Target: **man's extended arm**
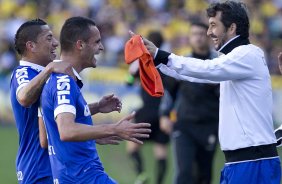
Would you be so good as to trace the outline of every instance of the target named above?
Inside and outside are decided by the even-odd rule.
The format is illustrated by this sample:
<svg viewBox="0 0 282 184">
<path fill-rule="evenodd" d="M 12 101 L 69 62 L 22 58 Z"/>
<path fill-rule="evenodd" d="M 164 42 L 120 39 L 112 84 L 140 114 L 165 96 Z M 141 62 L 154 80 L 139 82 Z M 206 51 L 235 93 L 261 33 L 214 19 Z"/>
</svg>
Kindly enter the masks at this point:
<svg viewBox="0 0 282 184">
<path fill-rule="evenodd" d="M 264 64 L 263 54 L 255 55 L 249 50 L 244 48 L 241 48 L 237 51 L 212 60 L 202 60 L 190 57 L 184 57 L 175 55 L 175 54 L 166 52 L 159 49 L 150 41 L 145 38 L 142 38 L 145 46 L 151 55 L 154 59 L 154 63 L 156 67 L 160 69 L 161 72 L 167 75 L 180 80 L 186 80 L 191 82 L 206 83 L 218 83 L 222 81 L 233 80 L 241 79 L 249 77 L 254 75 L 256 66 L 258 61 L 263 63 L 260 64 Z M 131 37 L 135 34 L 130 31 Z"/>
<path fill-rule="evenodd" d="M 56 121 L 58 126 L 58 130 L 60 135 L 60 139 L 63 141 L 83 141 L 99 139 L 108 137 L 117 136 L 125 140 L 131 141 L 140 144 L 144 143 L 137 139 L 142 138 L 148 138 L 151 131 L 149 128 L 151 124 L 145 123 L 140 123 L 136 124 L 129 121 L 134 117 L 134 113 L 124 118 L 117 123 L 112 124 L 96 125 L 88 125 L 75 122 L 75 115 L 71 113 L 61 113 L 57 115 Z"/>
</svg>

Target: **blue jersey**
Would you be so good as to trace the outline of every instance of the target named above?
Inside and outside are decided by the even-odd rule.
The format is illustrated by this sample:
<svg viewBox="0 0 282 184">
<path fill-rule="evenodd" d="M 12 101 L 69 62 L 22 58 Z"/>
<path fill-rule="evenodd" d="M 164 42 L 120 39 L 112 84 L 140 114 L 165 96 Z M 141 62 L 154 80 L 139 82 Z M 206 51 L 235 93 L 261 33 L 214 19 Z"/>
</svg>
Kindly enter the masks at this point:
<svg viewBox="0 0 282 184">
<path fill-rule="evenodd" d="M 100 161 L 95 145 L 95 141 L 91 140 L 87 141 L 75 142 L 61 141 L 60 137 L 55 119 L 58 114 L 67 112 L 75 115 L 75 122 L 92 126 L 93 125 L 89 108 L 80 91 L 80 88 L 74 79 L 67 75 L 53 73 L 48 80 L 45 85 L 42 92 L 41 101 L 43 115 L 48 137 L 49 153 L 53 176 L 56 183 L 89 183 L 96 177 L 100 175 L 104 175 L 104 169 Z"/>
<path fill-rule="evenodd" d="M 28 108 L 21 106 L 16 97 L 18 91 L 23 87 L 38 74 L 44 68 L 38 65 L 24 61 L 20 61 L 20 65 L 14 71 L 11 78 L 10 89 L 11 104 L 13 110 L 17 128 L 19 136 L 19 146 L 16 161 L 16 165 L 18 181 L 23 184 L 28 183 L 26 184 L 34 183 L 39 180 L 46 177 L 51 177 L 52 175 L 47 149 L 42 149 L 40 145 L 39 136 L 38 113 L 38 109 L 40 100 L 38 100 Z"/>
</svg>

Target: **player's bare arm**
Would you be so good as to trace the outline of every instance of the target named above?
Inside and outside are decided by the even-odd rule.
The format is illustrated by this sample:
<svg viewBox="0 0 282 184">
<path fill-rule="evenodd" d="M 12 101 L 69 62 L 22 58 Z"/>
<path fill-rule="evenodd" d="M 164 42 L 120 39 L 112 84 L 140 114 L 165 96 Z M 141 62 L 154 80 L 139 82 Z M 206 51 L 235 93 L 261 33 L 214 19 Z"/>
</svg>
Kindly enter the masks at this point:
<svg viewBox="0 0 282 184">
<path fill-rule="evenodd" d="M 48 143 L 46 131 L 44 124 L 43 119 L 42 117 L 38 117 L 39 129 L 39 135 L 40 145 L 42 148 L 46 148 L 48 147 Z"/>
<path fill-rule="evenodd" d="M 278 56 L 278 63 L 281 74 L 282 74 L 282 52 L 280 52 Z"/>
<path fill-rule="evenodd" d="M 46 67 L 46 68 L 35 77 L 25 86 L 21 89 L 19 91 L 17 94 L 17 98 L 19 102 L 22 106 L 27 107 L 31 105 L 37 101 L 41 94 L 42 88 L 52 72 L 58 73 L 62 73 L 67 74 L 71 76 L 74 76 L 71 65 L 69 63 L 65 62 L 50 62 Z"/>
<path fill-rule="evenodd" d="M 112 95 L 107 95 L 102 97 L 102 98 L 99 102 L 88 104 L 91 114 L 92 115 L 99 113 L 107 113 L 111 112 L 116 111 L 120 112 L 122 108 L 122 104 L 119 98 L 115 96 L 113 95 L 115 94 L 110 94 Z"/>
<path fill-rule="evenodd" d="M 138 139 L 143 138 L 148 138 L 151 131 L 150 128 L 150 124 L 146 123 L 142 123 L 136 124 L 130 122 L 134 115 L 133 113 L 126 117 L 122 119 L 118 122 L 113 124 L 95 125 L 87 125 L 75 122 L 75 115 L 71 113 L 62 113 L 57 116 L 56 121 L 58 126 L 58 130 L 60 135 L 60 139 L 63 141 L 80 141 L 93 140 L 116 136 L 120 137 L 121 139 L 131 141 L 140 144 L 144 143 Z"/>
</svg>

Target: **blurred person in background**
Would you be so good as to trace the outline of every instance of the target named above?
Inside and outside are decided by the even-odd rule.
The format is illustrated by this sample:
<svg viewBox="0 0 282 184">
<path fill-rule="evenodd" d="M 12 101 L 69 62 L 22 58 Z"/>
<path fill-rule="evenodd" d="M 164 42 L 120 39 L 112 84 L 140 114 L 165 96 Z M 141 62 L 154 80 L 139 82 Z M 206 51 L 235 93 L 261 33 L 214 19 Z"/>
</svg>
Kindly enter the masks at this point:
<svg viewBox="0 0 282 184">
<path fill-rule="evenodd" d="M 51 184 L 53 181 L 47 149 L 43 149 L 40 145 L 44 147 L 47 146 L 39 140 L 40 129 L 44 126 L 42 123 L 42 119 L 37 117 L 38 114 L 39 100 L 42 88 L 52 72 L 66 73 L 72 75 L 72 71 L 70 65 L 67 63 L 55 63 L 51 61 L 56 58 L 56 49 L 58 45 L 58 41 L 54 37 L 52 32 L 46 22 L 40 19 L 35 19 L 23 23 L 17 31 L 15 38 L 15 48 L 21 57 L 18 67 L 15 68 L 11 77 L 10 90 L 11 103 L 19 136 L 19 146 L 16 161 L 16 166 L 18 182 L 22 184 L 38 183 Z"/>
<path fill-rule="evenodd" d="M 138 138 L 148 138 L 150 131 L 150 124 L 146 123 L 133 124 L 129 121 L 134 117 L 134 113 L 122 119 L 117 123 L 93 125 L 91 116 L 97 113 L 108 113 L 116 110 L 121 111 L 121 104 L 119 100 L 115 100 L 113 104 L 97 103 L 93 103 L 87 104 L 80 90 L 84 86 L 78 73 L 87 68 L 96 68 L 96 57 L 104 48 L 101 42 L 100 33 L 93 20 L 83 17 L 71 17 L 65 21 L 60 34 L 61 53 L 60 60 L 67 61 L 72 67 L 75 77 L 63 74 L 52 73 L 49 79 L 46 83 L 42 91 L 41 102 L 43 115 L 48 137 L 48 146 L 51 150 L 49 153 L 53 177 L 55 184 L 64 183 L 110 184 L 117 183 L 113 179 L 108 176 L 104 169 L 97 152 L 96 143 L 103 144 L 117 144 L 121 140 L 126 140 L 140 144 L 144 143 Z"/>
<path fill-rule="evenodd" d="M 217 143 L 219 104 L 219 84 L 208 84 L 194 83 L 186 81 L 182 81 L 171 78 L 164 86 L 166 90 L 165 98 L 162 99 L 161 109 L 161 115 L 160 126 L 163 131 L 169 134 L 172 133 L 173 146 L 175 161 L 175 184 L 211 184 L 212 174 L 212 165 Z M 202 59 L 212 59 L 216 57 L 217 53 L 211 50 L 207 34 L 208 26 L 200 21 L 191 23 L 189 38 L 192 49 L 192 53 L 187 56 Z M 172 123 L 169 116 L 173 109 L 176 111 L 176 122 Z"/>
<path fill-rule="evenodd" d="M 162 184 L 164 180 L 167 168 L 167 145 L 169 142 L 169 137 L 167 134 L 160 130 L 159 123 L 159 109 L 161 98 L 153 97 L 148 94 L 142 87 L 140 93 L 143 104 L 141 108 L 137 110 L 135 115 L 134 122 L 148 122 L 151 124 L 152 132 L 148 140 L 153 142 L 153 146 L 154 156 L 156 159 L 156 177 L 154 183 L 157 184 Z M 130 157 L 134 163 L 135 170 L 138 175 L 136 179 L 135 184 L 142 184 L 148 182 L 148 177 L 144 169 L 144 163 L 140 151 L 141 145 L 131 142 L 127 142 L 127 152 L 129 153 Z M 162 35 L 159 31 L 150 31 L 148 37 L 160 48 L 164 42 L 164 39 Z M 130 74 L 135 77 L 135 79 L 139 78 L 138 63 L 140 61 L 136 61 L 130 65 Z M 166 80 L 163 80 L 164 85 Z"/>
<path fill-rule="evenodd" d="M 14 52 L 14 48 L 13 44 L 11 44 L 8 40 L 3 38 L 4 39 L 0 40 L 1 43 L 0 48 L 0 53 L 3 53 L 1 54 L 0 55 L 0 77 L 2 76 L 4 77 L 9 75 L 7 74 L 10 74 L 12 70 L 16 67 L 17 63 L 16 53 Z"/>
</svg>

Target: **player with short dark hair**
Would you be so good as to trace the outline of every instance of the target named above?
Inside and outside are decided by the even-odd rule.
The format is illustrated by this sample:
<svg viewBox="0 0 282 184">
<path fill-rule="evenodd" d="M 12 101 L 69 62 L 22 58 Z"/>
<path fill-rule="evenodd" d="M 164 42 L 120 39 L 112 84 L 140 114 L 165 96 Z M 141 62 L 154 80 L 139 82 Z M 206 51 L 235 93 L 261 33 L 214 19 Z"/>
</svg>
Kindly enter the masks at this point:
<svg viewBox="0 0 282 184">
<path fill-rule="evenodd" d="M 39 134 L 41 135 L 39 128 L 43 128 L 42 121 L 39 125 L 38 111 L 39 103 L 39 98 L 43 86 L 51 73 L 56 72 L 66 73 L 72 75 L 72 71 L 70 65 L 67 63 L 53 63 L 52 61 L 57 56 L 55 51 L 58 45 L 58 41 L 53 36 L 52 32 L 46 22 L 40 19 L 35 19 L 23 23 L 17 31 L 15 38 L 15 47 L 18 53 L 21 57 L 18 67 L 14 69 L 11 79 L 10 90 L 11 103 L 19 136 L 19 145 L 16 162 L 16 166 L 18 182 L 22 184 L 39 183 L 49 184 L 53 183 L 52 175 L 47 150 L 40 147 L 40 145 L 46 148 L 46 142 L 39 141 Z"/>
<path fill-rule="evenodd" d="M 124 118 L 117 123 L 101 125 L 93 125 L 91 115 L 96 114 L 93 104 L 87 104 L 80 91 L 83 85 L 79 74 L 83 69 L 91 67 L 96 68 L 96 60 L 95 55 L 99 54 L 104 48 L 101 42 L 100 33 L 93 20 L 82 17 L 73 17 L 66 20 L 62 28 L 60 36 L 61 45 L 63 45 L 61 52 L 61 59 L 71 64 L 76 75 L 75 79 L 67 75 L 53 73 L 50 77 L 43 89 L 41 100 L 43 115 L 48 137 L 48 143 L 51 149 L 50 158 L 52 171 L 54 179 L 54 183 L 64 183 L 111 184 L 116 182 L 108 176 L 105 172 L 97 152 L 95 143 L 116 143 L 117 140 L 122 139 L 142 143 L 138 138 L 147 138 L 150 131 L 150 124 L 146 123 L 133 124 L 129 121 L 134 117 L 134 113 Z M 74 35 L 75 38 L 65 37 L 65 35 Z M 67 42 L 70 46 L 64 47 Z"/>
</svg>

